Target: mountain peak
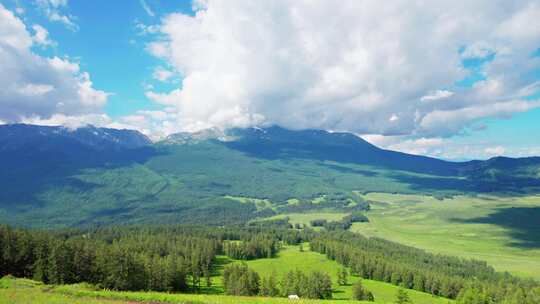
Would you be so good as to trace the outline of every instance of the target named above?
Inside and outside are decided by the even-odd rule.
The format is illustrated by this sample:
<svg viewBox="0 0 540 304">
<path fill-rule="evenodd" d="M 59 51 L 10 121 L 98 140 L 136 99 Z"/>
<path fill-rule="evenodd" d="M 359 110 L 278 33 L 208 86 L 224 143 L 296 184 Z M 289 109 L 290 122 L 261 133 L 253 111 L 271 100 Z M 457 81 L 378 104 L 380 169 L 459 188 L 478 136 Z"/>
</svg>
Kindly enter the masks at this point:
<svg viewBox="0 0 540 304">
<path fill-rule="evenodd" d="M 90 125 L 74 129 L 67 128 L 63 126 L 46 126 L 23 124 L 7 124 L 5 125 L 0 125 L 0 149 L 17 149 L 18 147 L 31 146 L 52 147 L 58 144 L 63 144 L 78 145 L 95 150 L 109 150 L 138 148 L 152 143 L 150 139 L 141 133 L 135 130 L 122 130 L 107 128 L 101 128 Z"/>
<path fill-rule="evenodd" d="M 228 141 L 234 139 L 221 129 L 213 127 L 214 128 L 210 128 L 201 130 L 194 132 L 181 132 L 172 134 L 168 136 L 163 140 L 159 143 L 172 144 L 195 144 L 207 140 L 211 140 Z"/>
</svg>

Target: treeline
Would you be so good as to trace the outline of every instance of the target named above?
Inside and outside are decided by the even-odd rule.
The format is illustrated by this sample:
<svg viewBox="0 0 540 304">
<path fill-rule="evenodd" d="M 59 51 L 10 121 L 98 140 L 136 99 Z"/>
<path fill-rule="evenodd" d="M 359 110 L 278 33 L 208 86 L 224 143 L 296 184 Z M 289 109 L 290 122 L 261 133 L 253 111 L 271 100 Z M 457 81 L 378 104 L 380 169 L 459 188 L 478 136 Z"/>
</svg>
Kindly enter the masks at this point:
<svg viewBox="0 0 540 304">
<path fill-rule="evenodd" d="M 527 284 L 505 284 L 505 282 L 501 282 L 497 284 L 474 283 L 469 285 L 460 292 L 457 298 L 457 304 L 491 304 L 495 303 L 512 304 L 536 304 L 540 303 L 540 286 L 533 287 L 535 283 Z"/>
<path fill-rule="evenodd" d="M 307 199 L 300 196 L 292 196 L 300 199 L 296 204 L 291 204 L 286 200 L 280 202 L 276 201 L 278 205 L 276 209 L 278 213 L 293 213 L 311 211 L 325 209 L 332 209 L 337 211 L 350 212 L 366 211 L 370 210 L 370 204 L 361 197 L 360 196 L 347 193 L 318 193 L 313 197 Z M 313 202 L 314 198 L 322 198 L 325 203 Z"/>
<path fill-rule="evenodd" d="M 330 276 L 326 273 L 318 271 L 313 271 L 307 274 L 301 271 L 291 271 L 286 274 L 279 280 L 275 274 L 266 277 L 261 280 L 258 273 L 250 269 L 244 264 L 233 264 L 225 267 L 223 277 L 225 292 L 230 295 L 252 296 L 257 295 L 271 297 L 286 297 L 290 295 L 296 295 L 302 298 L 319 299 L 332 299 L 332 284 Z"/>
<path fill-rule="evenodd" d="M 245 259 L 274 256 L 279 249 L 280 242 L 293 244 L 301 242 L 308 238 L 307 234 L 298 231 L 227 228 L 212 228 L 181 226 L 144 227 L 134 226 L 83 230 L 41 231 L 14 229 L 0 225 L 0 276 L 9 274 L 19 277 L 25 277 L 53 284 L 66 284 L 82 282 L 88 282 L 104 288 L 123 290 L 185 291 L 199 289 L 202 285 L 211 286 L 211 273 L 216 254 L 230 254 L 232 258 Z"/>
<path fill-rule="evenodd" d="M 312 227 L 324 227 L 327 231 L 340 230 L 346 230 L 351 227 L 353 223 L 358 222 L 367 222 L 370 220 L 363 213 L 359 212 L 353 212 L 352 214 L 345 216 L 342 220 L 338 221 L 328 221 L 325 219 L 316 219 L 309 222 Z"/>
<path fill-rule="evenodd" d="M 223 243 L 223 252 L 228 256 L 234 259 L 247 260 L 262 258 L 270 258 L 275 257 L 280 248 L 280 242 L 277 238 L 266 235 L 257 235 L 248 240 L 240 241 L 231 241 Z"/>
<path fill-rule="evenodd" d="M 122 232 L 115 236 L 115 230 L 106 231 L 76 235 L 68 233 L 50 233 L 11 229 L 5 226 L 0 226 L 0 275 L 9 274 L 20 277 L 25 277 L 53 284 L 66 284 L 82 282 L 89 282 L 108 289 L 124 290 L 184 291 L 199 288 L 202 281 L 209 285 L 212 265 L 216 254 L 221 251 L 221 243 L 215 239 L 208 239 L 186 233 L 180 234 L 141 230 L 134 233 Z"/>
<path fill-rule="evenodd" d="M 331 232 L 321 234 L 310 241 L 311 250 L 324 254 L 330 259 L 350 268 L 352 273 L 363 278 L 386 282 L 406 288 L 421 291 L 448 298 L 457 299 L 459 304 L 526 303 L 540 303 L 536 301 L 540 295 L 539 286 L 537 282 L 518 279 L 506 273 L 498 273 L 484 262 L 433 254 L 414 248 L 375 238 L 367 238 L 348 232 Z M 524 301 L 512 302 L 516 292 L 523 296 Z M 487 302 L 476 300 L 475 295 L 485 296 Z M 471 303 L 470 298 L 475 298 Z"/>
</svg>

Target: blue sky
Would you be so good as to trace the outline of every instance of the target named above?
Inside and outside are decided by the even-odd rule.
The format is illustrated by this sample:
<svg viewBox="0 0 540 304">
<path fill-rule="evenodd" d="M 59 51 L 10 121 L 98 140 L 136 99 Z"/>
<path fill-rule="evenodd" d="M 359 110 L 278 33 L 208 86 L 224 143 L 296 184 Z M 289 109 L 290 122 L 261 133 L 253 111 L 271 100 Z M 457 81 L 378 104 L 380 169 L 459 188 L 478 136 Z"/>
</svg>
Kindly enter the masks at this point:
<svg viewBox="0 0 540 304">
<path fill-rule="evenodd" d="M 535 26 L 540 7 L 535 1 L 520 1 L 499 9 L 491 9 L 474 24 L 467 24 L 471 8 L 454 6 L 450 0 L 432 8 L 420 7 L 396 0 L 395 6 L 410 6 L 411 15 L 384 15 L 401 9 L 385 10 L 371 2 L 355 12 L 355 1 L 345 1 L 341 7 L 317 1 L 309 5 L 284 1 L 236 1 L 226 5 L 218 0 L 205 2 L 150 0 L 114 1 L 36 0 L 30 1 L 0 0 L 7 14 L 4 21 L 14 29 L 2 35 L 27 36 L 33 40 L 31 47 L 16 45 L 22 56 L 39 56 L 31 60 L 36 67 L 21 67 L 20 75 L 4 81 L 20 95 L 0 97 L 0 103 L 5 102 L 5 113 L 0 113 L 0 122 L 24 122 L 48 124 L 90 123 L 110 127 L 136 128 L 156 139 L 178 131 L 194 131 L 208 127 L 240 127 L 275 124 L 297 129 L 314 128 L 354 132 L 382 147 L 452 159 L 486 158 L 498 155 L 523 156 L 540 154 L 540 141 L 534 136 L 540 132 L 540 27 Z M 34 25 L 42 26 L 48 33 L 49 44 L 38 41 Z M 60 63 L 78 65 L 76 71 L 61 70 L 49 60 L 56 57 Z M 442 22 L 438 14 L 449 16 L 455 29 Z M 74 88 L 86 86 L 89 92 L 82 94 Z M 165 78 L 156 77 L 156 69 L 164 71 Z M 26 31 L 17 27 L 18 22 L 24 24 Z M 39 59 L 51 65 L 45 69 Z M 476 6 L 490 5 L 478 0 Z M 380 20 L 397 20 L 395 24 Z"/>
<path fill-rule="evenodd" d="M 55 22 L 50 22 L 36 4 L 31 2 L 2 0 L 6 7 L 13 9 L 21 6 L 25 11 L 23 18 L 30 24 L 35 23 L 46 25 L 50 35 L 58 43 L 54 48 L 36 48 L 35 51 L 46 56 L 69 56 L 77 59 L 83 69 L 89 72 L 96 87 L 108 92 L 115 93 L 109 99 L 105 109 L 106 113 L 114 117 L 131 114 L 140 109 L 154 109 L 159 107 L 144 96 L 144 83 L 153 83 L 151 75 L 154 67 L 160 64 L 159 60 L 149 54 L 145 49 L 146 38 L 139 35 L 140 30 L 136 28 L 136 23 L 153 24 L 159 22 L 159 17 L 172 12 L 180 12 L 188 14 L 193 14 L 190 0 L 172 1 L 159 1 L 145 0 L 146 5 L 151 9 L 152 16 L 143 8 L 142 1 L 112 1 L 104 0 L 82 1 L 70 1 L 66 10 L 69 14 L 75 16 L 74 21 L 77 25 L 78 30 L 71 30 L 61 23 Z"/>
</svg>

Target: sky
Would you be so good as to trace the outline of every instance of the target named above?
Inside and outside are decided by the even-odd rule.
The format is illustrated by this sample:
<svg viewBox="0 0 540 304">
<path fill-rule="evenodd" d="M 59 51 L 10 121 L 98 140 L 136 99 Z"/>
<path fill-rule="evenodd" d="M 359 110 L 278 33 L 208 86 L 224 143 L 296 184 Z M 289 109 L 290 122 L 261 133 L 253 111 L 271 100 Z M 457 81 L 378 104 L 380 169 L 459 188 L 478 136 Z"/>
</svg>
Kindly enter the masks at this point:
<svg viewBox="0 0 540 304">
<path fill-rule="evenodd" d="M 156 140 L 180 131 L 195 131 L 213 127 L 222 128 L 279 125 L 291 129 L 313 128 L 354 133 L 383 148 L 455 160 L 484 159 L 500 155 L 515 157 L 540 155 L 540 0 L 415 1 L 405 0 L 380 1 L 370 0 L 317 1 L 309 0 L 195 0 L 135 0 L 117 1 L 95 0 L 0 0 L 0 123 L 29 123 L 74 128 L 90 124 L 102 127 L 136 129 Z"/>
</svg>

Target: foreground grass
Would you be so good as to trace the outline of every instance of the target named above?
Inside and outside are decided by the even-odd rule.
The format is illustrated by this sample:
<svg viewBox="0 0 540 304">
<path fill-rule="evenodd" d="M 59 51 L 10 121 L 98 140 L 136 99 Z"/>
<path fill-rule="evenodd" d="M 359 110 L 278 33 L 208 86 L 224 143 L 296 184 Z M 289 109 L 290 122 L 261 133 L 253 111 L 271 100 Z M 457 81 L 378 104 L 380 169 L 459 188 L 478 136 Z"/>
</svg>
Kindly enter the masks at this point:
<svg viewBox="0 0 540 304">
<path fill-rule="evenodd" d="M 265 303 L 274 304 L 291 303 L 289 299 L 281 298 L 245 297 L 215 295 L 179 294 L 173 294 L 154 292 L 122 292 L 101 290 L 97 290 L 86 284 L 80 284 L 57 286 L 49 286 L 29 280 L 23 279 L 4 278 L 0 280 L 0 294 L 0 303 L 13 304 L 116 304 L 153 303 L 198 304 L 252 304 Z M 302 300 L 293 303 L 319 304 L 354 303 L 365 304 L 370 302 L 326 300 Z"/>
<path fill-rule="evenodd" d="M 118 300 L 106 299 L 99 299 L 94 297 L 82 296 L 78 296 L 51 292 L 51 287 L 35 281 L 24 279 L 17 279 L 5 277 L 5 278 L 0 279 L 0 304 L 7 304 L 87 304 L 124 304 L 128 302 Z"/>
<path fill-rule="evenodd" d="M 379 237 L 435 252 L 482 260 L 486 261 L 500 271 L 508 271 L 518 276 L 540 278 L 540 224 L 539 220 L 540 208 L 540 197 L 535 196 L 525 197 L 495 197 L 481 196 L 477 197 L 457 196 L 451 199 L 437 200 L 430 196 L 377 193 L 372 193 L 362 196 L 371 202 L 372 209 L 368 214 L 370 223 L 355 223 L 351 230 L 369 236 Z"/>
</svg>

